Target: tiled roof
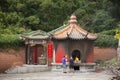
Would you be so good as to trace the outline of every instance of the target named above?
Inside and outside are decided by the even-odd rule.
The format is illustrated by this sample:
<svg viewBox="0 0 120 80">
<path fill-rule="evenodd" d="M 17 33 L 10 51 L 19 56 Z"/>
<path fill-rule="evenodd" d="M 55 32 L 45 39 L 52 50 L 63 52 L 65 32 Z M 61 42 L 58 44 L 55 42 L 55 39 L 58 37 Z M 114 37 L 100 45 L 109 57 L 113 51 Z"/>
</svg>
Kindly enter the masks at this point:
<svg viewBox="0 0 120 80">
<path fill-rule="evenodd" d="M 93 40 L 97 39 L 97 35 L 92 33 L 90 33 L 87 31 L 83 29 L 78 25 L 77 24 L 76 16 L 74 15 L 73 14 L 70 18 L 70 22 L 69 20 L 70 23 L 66 25 L 64 25 L 47 33 L 47 32 L 40 30 L 29 32 L 31 33 L 22 34 L 21 37 L 27 39 L 49 39 L 47 38 L 51 37 L 55 39 L 64 39 L 68 38 L 77 40 L 82 39 L 88 39 Z"/>
<path fill-rule="evenodd" d="M 45 32 L 41 30 L 36 30 L 38 31 L 33 31 L 29 33 L 22 34 L 21 36 L 22 38 L 33 39 L 47 39 L 49 37 L 48 33 Z"/>
<path fill-rule="evenodd" d="M 92 33 L 90 33 L 87 31 L 83 29 L 79 26 L 77 25 L 77 21 L 75 16 L 73 15 L 72 15 L 70 20 L 70 24 L 68 25 L 63 25 L 65 26 L 61 28 L 60 26 L 59 30 L 56 29 L 52 35 L 54 36 L 51 36 L 55 39 L 64 39 L 68 38 L 73 39 L 89 39 L 93 40 L 97 39 L 97 35 Z"/>
</svg>

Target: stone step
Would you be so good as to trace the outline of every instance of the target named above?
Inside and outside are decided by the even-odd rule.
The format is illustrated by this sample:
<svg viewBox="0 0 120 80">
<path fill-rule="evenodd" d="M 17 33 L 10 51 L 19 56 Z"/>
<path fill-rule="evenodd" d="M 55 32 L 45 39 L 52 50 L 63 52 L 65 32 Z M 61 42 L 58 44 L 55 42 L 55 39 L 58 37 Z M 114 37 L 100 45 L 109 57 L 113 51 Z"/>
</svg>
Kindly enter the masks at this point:
<svg viewBox="0 0 120 80">
<path fill-rule="evenodd" d="M 94 68 L 90 69 L 88 68 L 80 67 L 80 69 L 79 70 L 75 70 L 75 71 L 80 72 L 94 72 L 96 70 Z M 52 66 L 51 71 L 56 72 L 63 72 L 63 68 L 60 66 Z M 69 72 L 70 72 L 69 66 L 67 66 L 66 71 Z"/>
<path fill-rule="evenodd" d="M 22 65 L 24 66 L 19 66 L 13 67 L 5 71 L 5 73 L 9 73 L 7 74 L 12 73 L 16 73 L 14 74 L 19 73 L 31 73 L 36 72 L 49 71 L 51 69 L 47 66 L 49 65 Z"/>
</svg>

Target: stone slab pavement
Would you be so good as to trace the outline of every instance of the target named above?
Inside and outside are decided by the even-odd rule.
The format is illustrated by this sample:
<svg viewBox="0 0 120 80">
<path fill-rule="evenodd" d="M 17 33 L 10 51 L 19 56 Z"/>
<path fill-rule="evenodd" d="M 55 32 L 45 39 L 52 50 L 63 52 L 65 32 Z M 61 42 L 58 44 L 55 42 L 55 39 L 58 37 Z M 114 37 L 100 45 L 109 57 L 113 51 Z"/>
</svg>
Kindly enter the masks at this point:
<svg viewBox="0 0 120 80">
<path fill-rule="evenodd" d="M 70 72 L 66 73 L 59 72 L 47 71 L 49 72 L 45 72 L 31 73 L 17 74 L 0 74 L 0 80 L 110 80 L 110 77 L 111 79 L 113 75 L 108 73 L 109 72 L 98 72 L 100 73 L 92 72 L 80 72 L 68 73 Z"/>
</svg>

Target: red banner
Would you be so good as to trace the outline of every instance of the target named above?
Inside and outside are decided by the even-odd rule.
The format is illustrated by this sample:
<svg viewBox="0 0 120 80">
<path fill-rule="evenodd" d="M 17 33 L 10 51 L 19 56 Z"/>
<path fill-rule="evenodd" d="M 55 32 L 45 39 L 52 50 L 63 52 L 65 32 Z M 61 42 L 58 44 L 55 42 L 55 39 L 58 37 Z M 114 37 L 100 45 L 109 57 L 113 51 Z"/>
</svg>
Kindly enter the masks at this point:
<svg viewBox="0 0 120 80">
<path fill-rule="evenodd" d="M 48 46 L 48 58 L 52 58 L 53 54 L 53 47 L 52 43 L 49 43 Z"/>
</svg>

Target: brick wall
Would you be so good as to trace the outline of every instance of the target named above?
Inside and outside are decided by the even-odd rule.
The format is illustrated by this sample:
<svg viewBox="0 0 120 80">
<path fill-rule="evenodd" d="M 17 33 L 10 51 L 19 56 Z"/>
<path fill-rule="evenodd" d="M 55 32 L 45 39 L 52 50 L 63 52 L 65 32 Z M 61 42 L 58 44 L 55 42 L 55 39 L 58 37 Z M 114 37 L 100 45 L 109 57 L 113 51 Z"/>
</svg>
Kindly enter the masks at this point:
<svg viewBox="0 0 120 80">
<path fill-rule="evenodd" d="M 0 53 L 0 73 L 3 72 L 11 67 L 18 66 L 22 66 L 24 64 L 25 60 L 24 57 L 25 59 L 24 50 L 25 49 L 15 50 L 9 49 L 11 50 L 4 50 L 4 53 L 3 51 L 1 52 Z"/>
<path fill-rule="evenodd" d="M 94 50 L 94 57 L 95 61 L 99 60 L 103 60 L 103 61 L 112 59 L 113 58 L 117 56 L 117 50 L 112 48 L 103 48 L 95 47 Z"/>
<path fill-rule="evenodd" d="M 18 66 L 22 66 L 25 62 L 25 52 L 24 48 L 20 48 L 19 50 L 11 50 L 13 49 L 5 50 L 1 50 L 0 48 L 0 72 L 4 72 L 6 70 L 11 67 Z M 95 47 L 94 50 L 94 54 L 95 60 L 106 60 L 110 59 L 114 57 L 116 57 L 117 51 L 115 49 L 109 48 L 101 48 Z"/>
</svg>

